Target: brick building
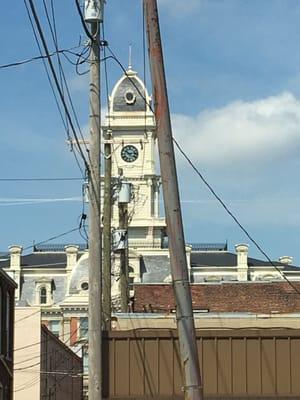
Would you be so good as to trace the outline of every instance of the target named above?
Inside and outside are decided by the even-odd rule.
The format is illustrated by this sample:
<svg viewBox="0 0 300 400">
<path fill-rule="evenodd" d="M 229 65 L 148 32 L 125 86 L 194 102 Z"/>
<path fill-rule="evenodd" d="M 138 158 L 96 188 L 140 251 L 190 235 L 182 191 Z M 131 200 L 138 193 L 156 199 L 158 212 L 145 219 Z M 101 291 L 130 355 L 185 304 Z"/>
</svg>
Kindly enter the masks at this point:
<svg viewBox="0 0 300 400">
<path fill-rule="evenodd" d="M 212 313 L 242 313 L 265 314 L 283 314 L 300 313 L 300 286 L 300 282 L 293 282 L 294 288 L 285 282 L 237 282 L 233 283 L 227 282 L 196 284 L 191 284 L 192 299 L 194 311 Z M 173 289 L 171 284 L 137 284 L 134 288 L 135 293 L 134 304 L 134 311 L 138 313 L 140 312 L 153 313 L 172 313 L 175 309 L 175 305 L 173 293 Z M 298 294 L 294 287 L 299 291 Z"/>
</svg>

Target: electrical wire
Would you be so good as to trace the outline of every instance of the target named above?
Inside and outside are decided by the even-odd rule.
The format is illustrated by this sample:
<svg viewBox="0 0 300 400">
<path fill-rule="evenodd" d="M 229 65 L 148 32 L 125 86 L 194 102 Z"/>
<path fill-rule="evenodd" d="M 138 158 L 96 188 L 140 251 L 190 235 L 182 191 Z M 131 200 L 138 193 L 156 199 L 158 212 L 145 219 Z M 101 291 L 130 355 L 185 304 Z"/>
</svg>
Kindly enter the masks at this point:
<svg viewBox="0 0 300 400">
<path fill-rule="evenodd" d="M 87 148 L 86 141 L 83 135 L 77 114 L 70 92 L 65 74 L 63 68 L 60 58 L 58 53 L 57 58 L 61 83 L 60 87 L 63 95 L 64 95 L 64 86 L 66 91 L 68 99 L 80 136 L 82 140 L 82 143 L 89 158 L 89 149 Z M 55 16 L 54 9 L 53 0 L 51 0 L 52 11 L 53 27 L 51 22 L 48 10 L 45 0 L 43 0 L 44 8 L 46 16 L 50 30 L 53 42 L 56 49 L 58 48 L 58 43 L 56 27 Z"/>
<path fill-rule="evenodd" d="M 56 26 L 54 7 L 53 1 L 51 0 L 51 5 L 53 24 L 54 28 L 52 30 L 52 26 L 51 24 L 47 6 L 45 0 L 43 0 L 43 3 L 47 21 L 50 28 L 51 36 L 52 34 L 54 44 L 56 49 L 58 48 L 58 44 Z M 62 71 L 62 66 L 60 56 L 61 55 L 57 54 L 57 61 L 59 70 L 60 84 L 61 89 L 64 96 L 64 91 Z M 67 128 L 68 130 L 68 135 L 69 133 L 69 126 L 67 117 L 65 114 L 65 119 Z"/>
<path fill-rule="evenodd" d="M 33 0 L 28 0 L 33 17 L 45 52 L 50 68 L 54 81 L 56 87 L 61 101 L 65 112 L 67 116 L 70 127 L 75 139 L 77 146 L 77 148 L 83 161 L 84 161 L 85 168 L 89 171 L 89 165 L 81 148 L 80 144 L 73 122 L 66 103 L 61 89 L 58 80 L 55 69 L 50 56 L 49 57 L 49 52 L 48 48 L 39 19 L 34 6 Z M 26 0 L 24 0 L 25 5 L 27 6 Z"/>
<path fill-rule="evenodd" d="M 71 144 L 72 142 L 69 132 L 68 125 L 67 125 L 61 110 L 57 96 L 47 67 L 46 62 L 44 58 L 42 58 L 43 63 L 47 78 L 51 88 L 52 93 L 54 97 L 56 105 L 62 121 L 65 130 L 67 134 L 67 138 Z M 27 14 L 33 33 L 35 40 L 41 56 L 43 56 L 42 51 L 37 35 L 29 9 L 26 0 L 23 0 L 26 10 Z M 83 176 L 83 170 L 80 164 L 76 154 L 73 150 L 72 152 L 73 154 L 77 165 Z M 51 60 L 51 57 L 49 55 L 49 51 L 47 55 L 46 53 L 46 58 Z"/>
<path fill-rule="evenodd" d="M 89 60 L 91 52 L 91 46 L 87 47 L 85 48 L 87 49 L 84 49 L 78 58 L 75 64 L 76 68 L 76 71 L 77 75 L 81 76 L 86 74 L 90 72 L 90 69 L 86 70 L 87 71 L 81 72 L 79 70 L 79 66 L 85 63 L 85 62 L 89 62 Z M 86 55 L 84 54 L 89 53 Z"/>
<path fill-rule="evenodd" d="M 80 228 L 76 227 L 60 234 L 53 236 L 47 239 L 34 244 L 35 245 L 29 245 L 23 248 L 23 252 L 24 251 L 31 249 L 32 249 L 32 247 L 47 243 L 53 240 L 60 238 L 76 231 Z M 10 253 L 7 253 L 1 256 L 2 257 L 6 257 L 10 256 Z"/>
<path fill-rule="evenodd" d="M 37 377 L 30 381 L 24 386 L 13 391 L 17 392 L 25 390 L 36 384 L 40 381 L 40 377 Z M 26 370 L 38 365 L 41 365 L 42 360 L 39 362 L 26 367 L 15 369 L 14 370 L 14 371 L 21 372 L 25 372 Z M 81 324 L 80 324 L 75 331 L 71 334 L 69 339 L 65 342 L 62 342 L 65 346 L 69 340 L 77 333 L 81 326 Z M 72 369 L 65 374 L 64 375 L 62 379 L 69 375 L 74 368 L 76 366 L 73 366 Z M 83 351 L 81 346 L 77 351 L 73 351 L 76 355 L 79 351 Z M 33 344 L 36 345 L 42 343 L 47 342 L 47 338 L 46 340 L 38 342 L 39 343 Z M 61 362 L 54 366 L 56 367 L 61 364 L 64 360 L 63 358 Z M 29 371 L 33 373 L 35 372 L 39 373 L 41 371 Z M 54 371 L 45 371 L 45 373 L 52 372 Z M 56 381 L 53 386 L 55 385 L 56 387 Z M 19 350 L 21 349 L 23 348 L 19 348 Z"/>
<path fill-rule="evenodd" d="M 283 278 L 293 289 L 298 294 L 300 295 L 300 292 L 296 286 L 290 281 L 276 264 L 272 261 L 268 255 L 242 224 L 231 210 L 227 206 L 225 203 L 208 182 L 201 173 L 179 144 L 177 140 L 173 136 L 172 139 L 176 147 L 199 177 L 220 204 L 224 208 L 226 212 L 233 220 L 239 227 L 248 238 L 254 245 L 261 254 L 266 258 L 269 263 Z M 129 79 L 151 111 L 154 112 L 151 106 L 145 97 L 141 92 L 138 87 L 128 74 L 126 70 L 109 46 L 107 46 L 113 58 L 117 63 L 120 67 L 124 73 Z"/>
<path fill-rule="evenodd" d="M 86 25 L 83 14 L 80 7 L 79 0 L 75 0 L 75 4 L 79 15 L 82 26 L 86 34 L 92 42 L 93 40 L 94 42 L 94 38 L 89 31 Z"/>
<path fill-rule="evenodd" d="M 91 189 L 95 195 L 95 198 L 98 198 L 96 190 L 92 172 L 81 147 L 79 139 L 77 134 L 69 111 L 59 84 L 55 69 L 51 59 L 49 56 L 49 52 L 47 44 L 45 38 L 34 4 L 33 0 L 28 0 L 30 7 L 37 29 L 45 52 L 47 56 L 47 58 L 50 68 L 54 81 L 56 87 L 61 101 L 68 119 L 70 126 L 72 132 L 80 155 L 84 163 L 86 171 L 88 171 L 89 175 L 89 180 L 91 187 Z M 23 0 L 27 6 L 26 0 Z M 97 205 L 98 209 L 100 208 L 98 203 Z"/>
<path fill-rule="evenodd" d="M 23 65 L 37 60 L 45 59 L 48 57 L 45 55 L 40 55 L 42 56 L 37 56 L 27 59 L 7 64 L 0 65 L 0 69 L 4 69 L 17 66 Z M 76 53 L 71 51 L 71 50 L 76 49 L 82 47 L 81 45 L 73 47 L 72 47 L 68 49 L 60 49 L 53 52 L 48 55 L 51 57 L 52 57 L 58 54 L 62 54 L 65 55 L 65 53 L 70 53 L 79 57 L 80 55 L 80 53 Z"/>
<path fill-rule="evenodd" d="M 224 209 L 228 215 L 232 218 L 242 231 L 254 245 L 257 249 L 268 261 L 291 287 L 300 295 L 300 291 L 298 289 L 285 275 L 281 270 L 270 258 L 267 253 L 263 250 L 261 246 L 241 223 L 238 218 L 228 207 L 222 199 L 208 182 L 207 180 L 187 155 L 179 144 L 177 140 L 173 136 L 173 141 L 175 145 L 179 151 L 201 180 Z"/>
<path fill-rule="evenodd" d="M 62 181 L 81 181 L 85 178 L 79 177 L 61 178 L 55 177 L 57 178 L 0 178 L 0 181 L 3 182 L 19 182 L 38 181 L 48 181 L 46 182 L 55 181 L 53 182 Z"/>
</svg>

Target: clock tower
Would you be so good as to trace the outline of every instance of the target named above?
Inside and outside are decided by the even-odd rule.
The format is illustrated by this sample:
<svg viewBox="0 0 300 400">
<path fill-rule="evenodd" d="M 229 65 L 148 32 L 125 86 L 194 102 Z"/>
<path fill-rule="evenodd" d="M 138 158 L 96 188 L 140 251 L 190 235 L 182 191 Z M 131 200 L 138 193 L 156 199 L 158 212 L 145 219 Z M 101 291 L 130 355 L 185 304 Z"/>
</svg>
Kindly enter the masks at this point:
<svg viewBox="0 0 300 400">
<path fill-rule="evenodd" d="M 123 178 L 132 184 L 133 192 L 133 198 L 128 205 L 129 225 L 128 238 L 130 249 L 147 248 L 161 248 L 165 231 L 165 219 L 159 215 L 160 189 L 160 177 L 157 173 L 155 160 L 156 152 L 156 129 L 154 115 L 150 108 L 151 99 L 144 84 L 135 71 L 129 67 L 125 74 L 117 82 L 110 96 L 108 113 L 104 131 L 110 131 L 112 154 L 112 178 L 117 178 L 122 170 Z M 117 204 L 113 206 L 112 226 L 118 229 L 118 209 Z"/>
</svg>

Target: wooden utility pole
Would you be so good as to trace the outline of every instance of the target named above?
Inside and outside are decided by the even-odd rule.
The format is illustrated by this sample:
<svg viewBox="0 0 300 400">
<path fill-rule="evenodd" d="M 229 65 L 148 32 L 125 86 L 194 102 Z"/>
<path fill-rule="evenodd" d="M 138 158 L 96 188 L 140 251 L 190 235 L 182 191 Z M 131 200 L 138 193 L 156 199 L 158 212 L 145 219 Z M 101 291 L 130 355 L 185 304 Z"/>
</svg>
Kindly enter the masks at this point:
<svg viewBox="0 0 300 400">
<path fill-rule="evenodd" d="M 104 148 L 104 161 L 105 173 L 104 182 L 103 227 L 103 319 L 104 317 L 103 325 L 105 330 L 111 330 L 111 252 L 112 248 L 111 237 L 111 226 L 112 204 L 112 197 L 111 178 L 112 170 L 111 147 L 111 131 L 107 130 L 104 134 L 105 141 Z"/>
<path fill-rule="evenodd" d="M 128 312 L 129 296 L 129 284 L 128 261 L 128 247 L 127 243 L 128 225 L 128 207 L 127 203 L 119 203 L 119 229 L 125 232 L 123 239 L 125 244 L 124 248 L 120 250 L 120 283 L 121 305 L 121 312 L 125 313 Z"/>
<path fill-rule="evenodd" d="M 89 60 L 90 66 L 90 115 L 89 119 L 90 123 L 90 145 L 89 154 L 90 158 L 89 173 L 89 195 L 90 207 L 89 230 L 89 390 L 88 392 L 89 400 L 101 400 L 102 396 L 102 286 L 102 245 L 101 222 L 101 197 L 100 192 L 101 188 L 100 161 L 101 130 L 100 101 L 100 22 L 102 22 L 103 4 L 101 0 L 99 0 L 91 4 L 89 1 L 85 3 L 85 20 L 90 23 L 91 28 L 90 31 L 92 37 L 91 44 L 91 51 Z"/>
<path fill-rule="evenodd" d="M 145 13 L 147 28 L 148 46 L 154 99 L 159 153 L 167 228 L 169 243 L 171 272 L 176 306 L 176 313 L 180 350 L 180 354 L 184 385 L 183 389 L 186 400 L 203 400 L 203 394 L 193 314 L 190 288 L 181 211 L 175 160 L 169 107 L 161 41 L 157 4 L 157 0 L 144 0 Z"/>
</svg>

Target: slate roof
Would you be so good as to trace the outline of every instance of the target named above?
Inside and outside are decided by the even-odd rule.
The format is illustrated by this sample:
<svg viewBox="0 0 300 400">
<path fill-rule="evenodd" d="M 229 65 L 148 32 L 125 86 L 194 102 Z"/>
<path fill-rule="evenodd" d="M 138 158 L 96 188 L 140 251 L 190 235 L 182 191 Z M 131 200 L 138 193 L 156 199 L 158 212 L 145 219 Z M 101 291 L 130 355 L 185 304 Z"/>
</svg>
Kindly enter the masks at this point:
<svg viewBox="0 0 300 400">
<path fill-rule="evenodd" d="M 21 267 L 30 267 L 32 266 L 36 268 L 44 268 L 48 266 L 52 266 L 56 268 L 60 268 L 65 267 L 66 263 L 66 253 L 44 253 L 39 252 L 35 253 L 32 253 L 21 257 Z M 0 268 L 10 267 L 10 260 L 5 260 L 0 262 Z"/>
<path fill-rule="evenodd" d="M 145 101 L 139 93 L 144 93 L 145 89 L 136 78 L 133 74 L 130 78 L 126 78 L 122 81 L 118 87 L 114 96 L 113 103 L 113 111 L 122 112 L 135 111 L 133 112 L 140 111 L 145 111 L 146 109 Z M 125 95 L 127 91 L 131 91 L 134 95 L 135 99 L 134 103 L 130 104 L 126 103 L 125 99 Z M 131 82 L 134 81 L 134 84 Z"/>
<path fill-rule="evenodd" d="M 191 252 L 191 266 L 194 267 L 200 266 L 207 267 L 228 267 L 237 265 L 237 255 L 233 253 L 227 252 L 211 252 Z M 248 257 L 248 267 L 254 266 L 255 267 L 260 266 L 265 267 L 273 265 L 267 261 L 263 261 L 255 258 Z M 282 267 L 286 271 L 296 271 L 300 272 L 300 268 L 296 266 L 283 264 L 277 261 L 272 262 L 277 266 Z"/>
</svg>

